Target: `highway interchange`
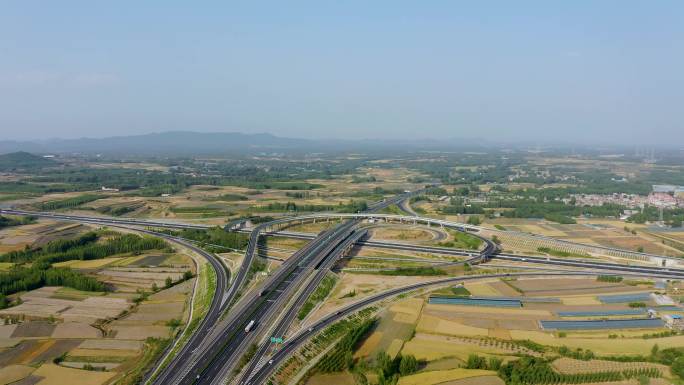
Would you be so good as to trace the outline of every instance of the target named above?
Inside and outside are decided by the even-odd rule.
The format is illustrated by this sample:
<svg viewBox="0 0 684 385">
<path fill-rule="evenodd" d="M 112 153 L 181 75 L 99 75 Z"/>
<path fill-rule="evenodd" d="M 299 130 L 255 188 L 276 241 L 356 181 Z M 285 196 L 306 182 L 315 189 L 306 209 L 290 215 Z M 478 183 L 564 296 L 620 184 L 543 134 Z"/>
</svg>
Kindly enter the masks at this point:
<svg viewBox="0 0 684 385">
<path fill-rule="evenodd" d="M 256 288 L 245 293 L 241 292 L 252 262 L 256 255 L 260 236 L 275 234 L 309 239 L 312 235 L 282 231 L 269 232 L 273 222 L 261 224 L 252 229 L 244 261 L 231 281 L 227 269 L 218 258 L 183 239 L 149 230 L 148 227 L 182 228 L 205 228 L 207 226 L 127 219 L 76 216 L 52 213 L 40 213 L 15 210 L 0 210 L 2 214 L 30 215 L 61 220 L 126 227 L 159 236 L 188 248 L 207 259 L 217 274 L 217 286 L 210 308 L 198 327 L 174 357 L 163 367 L 149 373 L 148 384 L 222 384 L 229 378 L 243 384 L 264 384 L 274 369 L 309 338 L 327 326 L 369 305 L 396 295 L 425 287 L 467 280 L 498 277 L 506 275 L 494 275 L 455 277 L 398 288 L 366 298 L 320 320 L 305 330 L 287 338 L 284 345 L 275 351 L 266 336 L 284 337 L 299 310 L 332 266 L 355 244 L 395 249 L 430 252 L 469 257 L 465 261 L 447 262 L 443 264 L 475 263 L 493 258 L 500 260 L 589 270 L 514 274 L 528 276 L 556 274 L 586 275 L 612 273 L 669 278 L 684 278 L 684 269 L 628 265 L 594 261 L 501 254 L 494 243 L 484 237 L 485 249 L 479 252 L 364 240 L 365 231 L 357 229 L 361 219 L 349 219 L 316 236 L 304 247 L 296 252 Z M 378 211 L 394 203 L 406 208 L 408 199 L 421 191 L 416 191 L 385 200 L 370 207 L 368 211 Z M 246 363 L 246 370 L 235 369 L 240 359 L 250 346 L 254 349 L 252 357 Z M 284 218 L 274 222 L 286 223 L 293 218 Z M 251 320 L 253 328 L 244 332 Z"/>
</svg>

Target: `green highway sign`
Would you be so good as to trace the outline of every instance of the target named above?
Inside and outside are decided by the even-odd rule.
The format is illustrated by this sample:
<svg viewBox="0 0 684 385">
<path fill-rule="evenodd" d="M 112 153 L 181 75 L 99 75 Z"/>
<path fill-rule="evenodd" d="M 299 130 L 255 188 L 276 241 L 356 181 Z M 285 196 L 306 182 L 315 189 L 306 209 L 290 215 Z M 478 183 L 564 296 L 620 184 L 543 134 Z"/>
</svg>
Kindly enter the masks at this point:
<svg viewBox="0 0 684 385">
<path fill-rule="evenodd" d="M 283 338 L 281 337 L 270 337 L 270 342 L 273 343 L 278 343 L 282 344 L 283 342 Z"/>
</svg>

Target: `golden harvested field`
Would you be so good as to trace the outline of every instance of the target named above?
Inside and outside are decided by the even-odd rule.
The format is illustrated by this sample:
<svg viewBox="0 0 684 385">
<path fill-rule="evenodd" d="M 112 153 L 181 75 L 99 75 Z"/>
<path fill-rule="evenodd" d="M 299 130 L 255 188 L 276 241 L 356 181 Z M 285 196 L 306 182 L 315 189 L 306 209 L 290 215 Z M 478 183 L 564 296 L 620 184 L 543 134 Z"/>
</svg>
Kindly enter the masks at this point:
<svg viewBox="0 0 684 385">
<path fill-rule="evenodd" d="M 383 332 L 373 331 L 363 342 L 359 348 L 355 350 L 354 355 L 355 358 L 366 357 L 370 357 L 373 351 L 375 351 L 383 336 Z"/>
<path fill-rule="evenodd" d="M 332 374 L 317 374 L 308 379 L 306 383 L 308 385 L 355 385 L 356 383 L 353 377 L 350 373 L 346 373 Z"/>
<path fill-rule="evenodd" d="M 19 342 L 17 339 L 8 338 L 4 338 L 0 337 L 0 349 L 9 348 L 16 346 Z"/>
<path fill-rule="evenodd" d="M 396 357 L 397 355 L 401 350 L 405 342 L 403 339 L 393 339 L 385 351 L 391 357 Z"/>
<path fill-rule="evenodd" d="M 108 265 L 121 260 L 123 258 L 114 257 L 109 258 L 105 258 L 92 260 L 76 260 L 61 262 L 53 264 L 53 266 L 60 267 L 69 267 L 75 269 L 94 269 L 101 268 Z"/>
<path fill-rule="evenodd" d="M 35 376 L 44 377 L 36 385 L 96 385 L 103 384 L 116 375 L 116 372 L 109 372 L 87 371 L 63 367 L 53 364 L 43 364 L 32 374 Z"/>
<path fill-rule="evenodd" d="M 660 349 L 684 346 L 684 336 L 676 336 L 646 339 L 640 338 L 621 338 L 617 339 L 601 338 L 557 338 L 552 334 L 539 331 L 531 331 L 511 330 L 511 337 L 516 340 L 521 340 L 528 339 L 541 344 L 552 346 L 566 346 L 570 348 L 577 348 L 590 349 L 596 353 L 604 355 L 641 354 L 650 351 L 654 344 L 658 344 Z M 619 334 L 621 331 L 614 331 Z"/>
<path fill-rule="evenodd" d="M 184 307 L 184 302 L 165 302 L 163 303 L 143 303 L 139 305 L 136 311 L 124 319 L 128 322 L 145 321 L 149 322 L 164 321 L 174 318 L 181 319 Z"/>
<path fill-rule="evenodd" d="M 669 367 L 659 364 L 644 362 L 621 362 L 598 360 L 592 360 L 586 361 L 573 359 L 571 358 L 563 357 L 553 361 L 552 366 L 557 372 L 565 374 L 590 373 L 596 372 L 619 371 L 634 369 L 651 368 L 655 368 L 659 369 L 662 375 L 669 375 Z"/>
<path fill-rule="evenodd" d="M 86 340 L 81 343 L 78 348 L 83 349 L 95 349 L 114 350 L 118 350 L 139 351 L 143 346 L 143 341 L 129 340 L 103 339 L 93 339 L 91 340 Z"/>
<path fill-rule="evenodd" d="M 422 298 L 410 298 L 398 302 L 393 305 L 385 312 L 376 326 L 372 334 L 362 343 L 360 347 L 355 353 L 355 357 L 359 358 L 364 357 L 374 357 L 381 351 L 385 351 L 393 357 L 400 351 L 404 342 L 410 339 L 414 331 L 415 324 L 417 320 L 423 304 Z"/>
<path fill-rule="evenodd" d="M 442 319 L 434 316 L 426 315 L 422 315 L 416 328 L 416 332 L 435 334 L 450 335 L 473 336 L 488 336 L 489 333 L 488 329 L 468 326 L 463 324 Z"/>
<path fill-rule="evenodd" d="M 591 295 L 613 293 L 625 294 L 646 291 L 643 289 L 639 289 L 629 285 L 598 282 L 593 278 L 556 278 L 552 279 L 538 278 L 532 279 L 521 279 L 509 281 L 509 283 L 523 291 L 525 295 L 534 296 L 562 296 L 586 294 Z"/>
<path fill-rule="evenodd" d="M 21 297 L 24 302 L 22 304 L 6 309 L 0 310 L 0 315 L 4 314 L 9 315 L 25 315 L 46 318 L 51 316 L 66 321 L 93 323 L 97 320 L 116 316 L 131 305 L 124 299 L 107 296 L 102 296 L 88 297 L 82 300 L 72 300 L 49 298 L 61 288 L 57 287 L 45 287 L 40 289 L 35 290 L 25 293 Z"/>
<path fill-rule="evenodd" d="M 441 383 L 440 385 L 505 385 L 504 381 L 497 376 L 477 376 L 479 377 L 474 377 L 457 380 L 449 381 Z"/>
<path fill-rule="evenodd" d="M 401 354 L 414 354 L 417 358 L 421 358 L 431 361 L 451 357 L 463 361 L 467 360 L 469 354 L 477 352 L 479 354 L 505 356 L 520 354 L 538 355 L 538 354 L 512 342 L 491 340 L 475 337 L 456 337 L 421 333 L 417 333 L 411 340 L 405 343 Z"/>
<path fill-rule="evenodd" d="M 131 339 L 136 340 L 143 340 L 148 337 L 168 338 L 170 332 L 170 328 L 163 326 L 144 325 L 134 326 L 112 326 L 112 330 L 116 333 L 114 338 L 119 339 L 127 340 Z"/>
<path fill-rule="evenodd" d="M 81 348 L 79 347 L 69 352 L 69 355 L 73 356 L 82 357 L 133 357 L 138 355 L 138 350 L 112 349 L 86 348 Z"/>
<path fill-rule="evenodd" d="M 561 302 L 565 305 L 571 305 L 575 306 L 582 305 L 601 305 L 601 302 L 594 296 L 567 296 L 561 298 Z"/>
<path fill-rule="evenodd" d="M 20 380 L 29 376 L 36 368 L 26 365 L 8 365 L 8 366 L 0 368 L 0 385 L 4 385 L 12 383 Z"/>
<path fill-rule="evenodd" d="M 420 314 L 424 303 L 424 300 L 421 298 L 412 298 L 400 301 L 392 305 L 389 310 L 396 313 L 400 313 L 405 314 L 413 318 L 411 320 L 405 322 L 411 323 L 415 322 Z"/>
<path fill-rule="evenodd" d="M 459 368 L 450 370 L 438 371 L 424 372 L 402 377 L 400 379 L 398 383 L 400 385 L 430 385 L 442 383 L 449 381 L 462 379 L 466 378 L 496 375 L 496 372 L 486 370 L 468 369 Z"/>
<path fill-rule="evenodd" d="M 98 338 L 102 336 L 102 332 L 98 329 L 86 323 L 72 322 L 63 323 L 57 324 L 51 336 L 53 338 Z"/>
<path fill-rule="evenodd" d="M 501 296 L 501 293 L 495 289 L 488 283 L 481 282 L 475 283 L 469 283 L 469 282 L 464 285 L 467 290 L 474 296 Z"/>
<path fill-rule="evenodd" d="M 436 304 L 426 304 L 424 308 L 424 313 L 439 315 L 458 314 L 466 314 L 470 313 L 491 315 L 496 316 L 511 316 L 517 318 L 529 316 L 533 318 L 544 317 L 549 317 L 553 315 L 547 310 L 519 308 L 504 308 L 498 307 L 476 306 L 458 305 Z"/>
</svg>

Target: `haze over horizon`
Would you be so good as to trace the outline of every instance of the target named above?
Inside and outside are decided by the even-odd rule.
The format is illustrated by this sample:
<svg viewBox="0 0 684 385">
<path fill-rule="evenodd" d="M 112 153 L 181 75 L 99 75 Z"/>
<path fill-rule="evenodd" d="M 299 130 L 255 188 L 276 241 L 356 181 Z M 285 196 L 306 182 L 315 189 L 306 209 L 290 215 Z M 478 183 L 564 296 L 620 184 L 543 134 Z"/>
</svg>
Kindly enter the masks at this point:
<svg viewBox="0 0 684 385">
<path fill-rule="evenodd" d="M 114 3 L 13 1 L 6 3 L 0 16 L 0 53 L 0 127 L 3 140 L 121 136 L 168 131 L 269 133 L 283 137 L 323 139 L 391 138 L 395 139 L 484 138 L 496 141 L 520 141 L 639 144 L 684 143 L 680 101 L 684 100 L 684 25 L 680 22 L 684 4 L 673 0 L 648 3 L 625 1 L 550 3 L 541 1 L 458 3 L 443 1 L 424 3 L 397 1 L 327 3 L 321 2 L 214 3 L 206 6 L 166 2 L 154 4 L 124 1 Z"/>
</svg>

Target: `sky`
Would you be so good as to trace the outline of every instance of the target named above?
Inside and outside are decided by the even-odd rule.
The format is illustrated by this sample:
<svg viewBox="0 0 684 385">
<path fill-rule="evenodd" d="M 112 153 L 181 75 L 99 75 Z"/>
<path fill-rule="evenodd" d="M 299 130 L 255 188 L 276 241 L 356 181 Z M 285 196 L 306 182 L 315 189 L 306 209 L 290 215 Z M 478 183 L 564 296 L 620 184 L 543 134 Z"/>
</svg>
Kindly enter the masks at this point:
<svg viewBox="0 0 684 385">
<path fill-rule="evenodd" d="M 497 141 L 592 142 L 636 144 L 684 143 L 684 1 L 664 1 L 401 1 L 171 1 L 57 1 L 7 0 L 0 9 L 0 140 L 99 137 L 179 130 L 211 132 L 269 133 L 288 137 L 361 139 L 484 138 Z"/>
</svg>

